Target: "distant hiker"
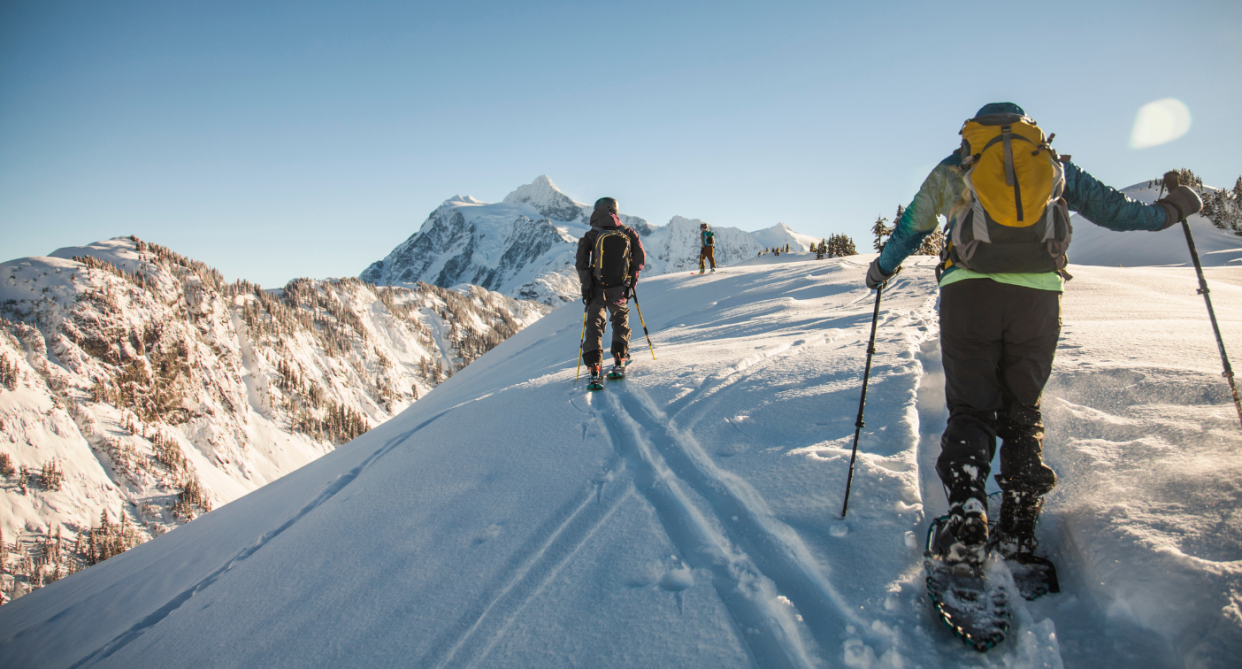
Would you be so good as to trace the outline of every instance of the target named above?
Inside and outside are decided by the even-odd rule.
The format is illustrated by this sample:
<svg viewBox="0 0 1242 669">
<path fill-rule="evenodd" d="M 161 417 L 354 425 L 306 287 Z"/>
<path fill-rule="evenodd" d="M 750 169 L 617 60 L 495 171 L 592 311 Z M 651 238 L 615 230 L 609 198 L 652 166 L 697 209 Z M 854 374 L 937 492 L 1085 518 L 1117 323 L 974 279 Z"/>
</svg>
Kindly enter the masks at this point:
<svg viewBox="0 0 1242 669">
<path fill-rule="evenodd" d="M 939 321 L 948 417 L 936 469 L 949 494 L 950 515 L 934 542 L 946 561 L 979 566 L 986 557 L 988 542 L 985 485 L 998 436 L 1003 442 L 997 481 L 1004 495 L 993 542 L 1005 558 L 1032 554 L 1036 547 L 1034 532 L 1045 494 L 1054 488 L 1058 477 L 1042 460 L 1041 394 L 1050 375 L 1060 330 L 1060 302 L 1071 235 L 1069 210 L 1102 227 L 1118 231 L 1160 231 L 1201 210 L 1202 204 L 1196 192 L 1182 185 L 1151 206 L 1133 200 L 1105 185 L 1048 146 L 1051 142 L 1018 105 L 992 102 L 962 126 L 962 146 L 933 169 L 901 217 L 878 258 L 869 266 L 865 284 L 873 290 L 882 285 L 937 227 L 937 215 L 947 216 L 946 241 L 937 270 L 940 290 Z"/>
<path fill-rule="evenodd" d="M 715 273 L 716 265 L 714 258 L 714 233 L 710 228 L 709 224 L 704 222 L 700 226 L 701 247 L 700 251 L 699 262 L 700 275 L 705 272 L 705 259 L 710 261 L 711 271 Z"/>
<path fill-rule="evenodd" d="M 586 306 L 587 323 L 582 348 L 583 362 L 589 367 L 591 374 L 590 388 L 601 388 L 602 338 L 606 323 L 605 308 L 610 313 L 612 326 L 611 352 L 614 359 L 614 373 L 622 374 L 628 359 L 628 349 L 631 330 L 628 324 L 628 298 L 645 263 L 645 252 L 638 234 L 632 229 L 622 224 L 618 216 L 618 205 L 616 199 L 605 197 L 596 201 L 590 220 L 591 228 L 579 241 L 576 257 L 576 267 L 580 281 L 583 301 Z"/>
</svg>

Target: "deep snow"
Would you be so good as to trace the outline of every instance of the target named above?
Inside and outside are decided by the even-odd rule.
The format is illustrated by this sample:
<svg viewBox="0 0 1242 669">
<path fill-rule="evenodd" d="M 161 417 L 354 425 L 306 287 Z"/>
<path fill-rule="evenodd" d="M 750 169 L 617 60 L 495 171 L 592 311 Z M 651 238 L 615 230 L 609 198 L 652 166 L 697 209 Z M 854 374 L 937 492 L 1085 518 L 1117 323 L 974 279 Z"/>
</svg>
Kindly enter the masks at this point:
<svg viewBox="0 0 1242 669">
<path fill-rule="evenodd" d="M 986 655 L 973 653 L 933 622 L 922 584 L 920 543 L 929 517 L 946 507 L 932 467 L 945 419 L 935 311 L 937 296 L 930 258 L 911 259 L 885 295 L 849 518 L 839 517 L 874 295 L 861 285 L 869 255 L 819 261 L 795 253 L 694 277 L 672 274 L 643 281 L 639 290 L 657 361 L 636 331 L 630 377 L 592 395 L 573 377 L 582 314 L 569 303 L 500 345 L 390 421 L 288 476 L 159 538 L 0 608 L 0 666 L 803 667 L 1101 667 L 1231 666 L 1242 653 L 1241 435 L 1191 269 L 1074 266 L 1064 301 L 1065 334 L 1046 396 L 1047 456 L 1063 482 L 1051 496 L 1039 536 L 1060 569 L 1065 592 L 1017 608 L 1017 626 L 1006 643 Z M 1242 267 L 1207 270 L 1227 346 L 1242 356 Z"/>
</svg>

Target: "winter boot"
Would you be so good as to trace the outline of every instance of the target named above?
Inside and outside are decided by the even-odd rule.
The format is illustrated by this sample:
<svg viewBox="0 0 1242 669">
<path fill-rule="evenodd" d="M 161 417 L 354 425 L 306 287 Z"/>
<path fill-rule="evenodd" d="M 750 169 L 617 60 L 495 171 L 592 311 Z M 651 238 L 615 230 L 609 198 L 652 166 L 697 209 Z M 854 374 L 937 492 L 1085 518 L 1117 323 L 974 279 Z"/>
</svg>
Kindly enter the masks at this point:
<svg viewBox="0 0 1242 669">
<path fill-rule="evenodd" d="M 1008 559 L 1018 555 L 1033 555 L 1038 546 L 1035 536 L 1035 529 L 1043 503 L 1042 495 L 1014 490 L 1007 490 L 1002 493 L 1002 499 L 999 522 L 996 527 L 996 535 L 994 539 L 998 552 Z"/>
<path fill-rule="evenodd" d="M 603 389 L 602 365 L 597 363 L 588 367 L 590 374 L 587 386 L 587 389 L 593 391 Z"/>
<path fill-rule="evenodd" d="M 971 497 L 962 502 L 951 505 L 947 521 L 943 523 L 934 541 L 935 550 L 947 564 L 963 564 L 977 570 L 981 568 L 986 559 L 988 538 L 988 528 L 985 502 L 981 498 Z"/>
</svg>

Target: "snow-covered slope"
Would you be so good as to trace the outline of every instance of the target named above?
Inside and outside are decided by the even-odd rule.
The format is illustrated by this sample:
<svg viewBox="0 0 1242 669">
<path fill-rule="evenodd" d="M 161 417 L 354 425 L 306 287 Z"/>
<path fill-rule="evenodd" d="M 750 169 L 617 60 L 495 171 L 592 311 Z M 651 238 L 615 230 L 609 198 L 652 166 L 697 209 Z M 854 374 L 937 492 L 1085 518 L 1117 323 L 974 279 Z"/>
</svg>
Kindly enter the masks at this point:
<svg viewBox="0 0 1242 669">
<path fill-rule="evenodd" d="M 1069 252 L 1070 262 L 1077 264 L 1131 267 L 1146 266 L 1193 266 L 1181 224 L 1159 232 L 1115 232 L 1086 221 L 1081 216 L 1073 215 L 1073 238 Z M 1215 266 L 1242 262 L 1242 236 L 1218 228 L 1208 219 L 1200 215 L 1193 215 L 1188 219 L 1202 266 Z M 1144 182 L 1122 190 L 1129 198 L 1148 203 L 1154 202 L 1160 194 L 1159 185 Z"/>
<path fill-rule="evenodd" d="M 0 478 L 0 531 L 11 550 L 0 556 L 0 593 L 11 596 L 141 540 L 159 534 L 275 480 L 393 416 L 479 355 L 548 311 L 544 305 L 518 301 L 474 287 L 462 293 L 429 286 L 378 289 L 356 280 L 292 282 L 275 296 L 246 283 L 225 284 L 217 272 L 163 248 L 127 237 L 0 264 L 0 362 L 7 375 L 0 391 L 0 456 L 7 458 L 15 472 Z M 120 545 L 102 550 L 80 544 L 101 524 L 106 516 Z M 58 536 L 56 550 L 41 548 Z"/>
<path fill-rule="evenodd" d="M 967 649 L 931 618 L 923 584 L 920 544 L 930 516 L 946 508 L 934 468 L 944 416 L 932 258 L 911 259 L 885 295 L 849 518 L 839 519 L 874 295 L 861 286 L 868 256 L 729 267 L 705 278 L 669 275 L 647 281 L 642 303 L 659 359 L 636 358 L 629 378 L 593 395 L 574 380 L 580 309 L 568 304 L 501 344 L 397 417 L 317 461 L 175 531 L 0 608 L 0 666 L 66 667 L 257 666 L 569 667 L 1228 667 L 1242 650 L 1242 541 L 1236 516 L 1242 496 L 1242 434 L 1216 365 L 1216 350 L 1191 270 L 1076 267 L 1064 304 L 1067 328 L 1046 400 L 1049 460 L 1062 475 L 1039 530 L 1042 543 L 1060 566 L 1064 592 L 1018 608 L 1011 638 L 984 657 Z M 1242 268 L 1208 269 L 1228 346 L 1242 352 Z"/>
<path fill-rule="evenodd" d="M 592 206 L 579 203 L 566 196 L 544 175 L 518 188 L 498 203 L 486 204 L 468 196 L 454 196 L 433 211 L 418 232 L 396 247 L 387 257 L 371 265 L 359 276 L 365 281 L 381 285 L 403 285 L 421 281 L 448 288 L 466 282 L 521 299 L 537 300 L 553 306 L 577 299 L 579 293 L 574 263 L 577 240 L 588 230 Z M 698 265 L 700 220 L 674 216 L 666 226 L 651 226 L 642 218 L 622 214 L 621 219 L 641 235 L 649 259 L 643 275 L 650 277 L 674 271 L 687 270 Z M 808 250 L 812 239 L 781 224 L 751 234 L 736 228 L 715 228 L 717 243 L 715 254 L 718 265 L 729 265 L 756 256 L 762 248 L 789 245 L 794 250 Z"/>
</svg>

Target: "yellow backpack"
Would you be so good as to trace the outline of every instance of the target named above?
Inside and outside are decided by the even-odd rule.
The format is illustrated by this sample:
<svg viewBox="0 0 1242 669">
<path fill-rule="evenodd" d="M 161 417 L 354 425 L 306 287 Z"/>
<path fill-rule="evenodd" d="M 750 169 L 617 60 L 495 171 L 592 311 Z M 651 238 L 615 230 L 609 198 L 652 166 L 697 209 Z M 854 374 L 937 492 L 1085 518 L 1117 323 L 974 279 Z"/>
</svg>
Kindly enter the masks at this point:
<svg viewBox="0 0 1242 669">
<path fill-rule="evenodd" d="M 1064 171 L 1059 157 L 1049 145 L 1054 135 L 1047 137 L 1031 118 L 1018 114 L 1003 113 L 980 116 L 966 121 L 960 133 L 962 137 L 961 163 L 968 192 L 967 205 L 955 213 L 950 238 L 944 248 L 942 270 L 955 265 L 985 273 L 1010 272 L 1030 273 L 1062 270 L 1067 262 L 1066 253 L 1072 234 L 1067 203 L 1062 199 L 1065 183 Z"/>
</svg>

